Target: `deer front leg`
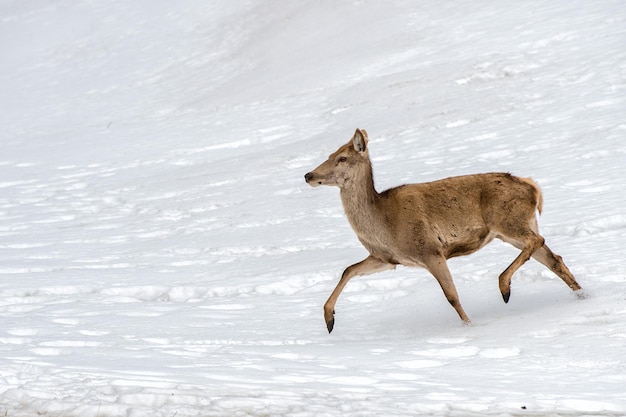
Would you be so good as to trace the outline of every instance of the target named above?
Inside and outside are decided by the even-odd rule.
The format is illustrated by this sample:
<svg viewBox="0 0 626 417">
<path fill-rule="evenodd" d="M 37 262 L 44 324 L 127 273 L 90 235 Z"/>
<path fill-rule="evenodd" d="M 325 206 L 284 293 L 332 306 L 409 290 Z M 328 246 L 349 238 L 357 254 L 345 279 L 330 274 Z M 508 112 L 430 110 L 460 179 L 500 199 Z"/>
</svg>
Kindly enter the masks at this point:
<svg viewBox="0 0 626 417">
<path fill-rule="evenodd" d="M 462 308 L 451 274 L 447 266 L 446 259 L 443 257 L 434 257 L 425 262 L 426 267 L 430 273 L 434 276 L 440 285 L 448 301 L 455 310 L 465 325 L 470 325 L 471 321 Z"/>
<path fill-rule="evenodd" d="M 329 333 L 332 332 L 334 325 L 334 310 L 337 299 L 349 280 L 354 276 L 363 275 L 367 275 L 395 268 L 395 265 L 390 264 L 372 256 L 369 256 L 364 260 L 345 269 L 339 282 L 324 305 L 324 317 L 327 327 Z"/>
</svg>

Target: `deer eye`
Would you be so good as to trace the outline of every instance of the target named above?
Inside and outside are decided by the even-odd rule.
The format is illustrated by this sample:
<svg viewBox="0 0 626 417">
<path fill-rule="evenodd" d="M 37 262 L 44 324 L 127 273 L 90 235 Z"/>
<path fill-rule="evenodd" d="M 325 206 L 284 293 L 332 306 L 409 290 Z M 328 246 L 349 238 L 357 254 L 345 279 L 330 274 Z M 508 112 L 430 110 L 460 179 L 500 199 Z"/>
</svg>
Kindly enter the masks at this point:
<svg viewBox="0 0 626 417">
<path fill-rule="evenodd" d="M 338 160 L 339 163 L 342 163 L 347 161 L 347 158 L 345 157 L 340 157 Z"/>
</svg>

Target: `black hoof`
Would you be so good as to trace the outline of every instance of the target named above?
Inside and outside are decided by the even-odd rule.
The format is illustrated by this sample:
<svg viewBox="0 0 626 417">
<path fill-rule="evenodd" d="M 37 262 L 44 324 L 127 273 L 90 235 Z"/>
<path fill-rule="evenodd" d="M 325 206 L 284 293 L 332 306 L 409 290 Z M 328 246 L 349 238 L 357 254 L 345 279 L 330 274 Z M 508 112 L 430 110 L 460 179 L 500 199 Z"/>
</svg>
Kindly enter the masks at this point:
<svg viewBox="0 0 626 417">
<path fill-rule="evenodd" d="M 329 334 L 331 333 L 334 327 L 334 322 L 335 322 L 334 318 L 332 319 L 326 323 Z"/>
<path fill-rule="evenodd" d="M 510 291 L 506 293 L 502 293 L 502 296 L 505 303 L 508 303 L 510 298 L 510 293 L 511 295 Z"/>
</svg>

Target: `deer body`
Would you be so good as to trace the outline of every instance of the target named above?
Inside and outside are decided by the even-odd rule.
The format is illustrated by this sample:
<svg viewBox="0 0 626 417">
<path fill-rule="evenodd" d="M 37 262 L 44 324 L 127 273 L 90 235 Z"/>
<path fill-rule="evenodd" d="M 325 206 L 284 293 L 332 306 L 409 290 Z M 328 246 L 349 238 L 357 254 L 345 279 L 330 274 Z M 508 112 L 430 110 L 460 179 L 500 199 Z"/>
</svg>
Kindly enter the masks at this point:
<svg viewBox="0 0 626 417">
<path fill-rule="evenodd" d="M 365 131 L 357 129 L 353 138 L 329 157 L 329 159 L 304 177 L 311 186 L 326 185 L 338 186 L 346 215 L 359 240 L 370 254 L 366 259 L 347 268 L 324 307 L 324 315 L 329 333 L 334 327 L 334 306 L 346 283 L 353 277 L 395 268 L 398 264 L 426 268 L 438 281 L 447 299 L 467 325 L 470 321 L 460 304 L 456 290 L 446 263 L 446 259 L 473 253 L 497 237 L 521 249 L 521 253 L 499 277 L 499 287 L 505 302 L 509 301 L 511 275 L 532 256 L 556 273 L 573 290 L 578 292 L 581 288 L 560 257 L 552 252 L 538 233 L 535 211 L 541 212 L 542 196 L 539 187 L 530 179 L 517 177 L 504 173 L 477 174 L 448 178 L 432 182 L 399 186 L 379 193 L 375 190 Z"/>
</svg>

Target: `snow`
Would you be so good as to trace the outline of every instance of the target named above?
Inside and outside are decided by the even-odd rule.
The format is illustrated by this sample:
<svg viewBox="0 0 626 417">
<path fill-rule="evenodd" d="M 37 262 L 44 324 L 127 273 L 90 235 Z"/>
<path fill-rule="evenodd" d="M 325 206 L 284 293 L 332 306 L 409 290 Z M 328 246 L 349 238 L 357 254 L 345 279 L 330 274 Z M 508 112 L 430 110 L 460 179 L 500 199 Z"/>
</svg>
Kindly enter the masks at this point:
<svg viewBox="0 0 626 417">
<path fill-rule="evenodd" d="M 0 3 L 2 138 L 0 167 L 0 416 L 207 416 L 626 416 L 626 207 L 626 4 L 622 0 L 493 2 L 355 2 L 184 1 L 82 2 L 6 0 Z M 506 171 L 534 178 L 543 188 L 545 202 L 539 228 L 553 250 L 562 256 L 589 296 L 581 300 L 543 266 L 529 261 L 513 278 L 511 302 L 502 304 L 496 278 L 518 253 L 514 248 L 495 242 L 476 254 L 449 261 L 462 302 L 474 325 L 463 327 L 433 278 L 424 270 L 404 268 L 352 280 L 338 301 L 335 330 L 327 334 L 321 308 L 344 268 L 367 256 L 345 220 L 336 189 L 306 186 L 302 177 L 350 138 L 356 127 L 367 129 L 378 188 L 477 172 Z"/>
</svg>

